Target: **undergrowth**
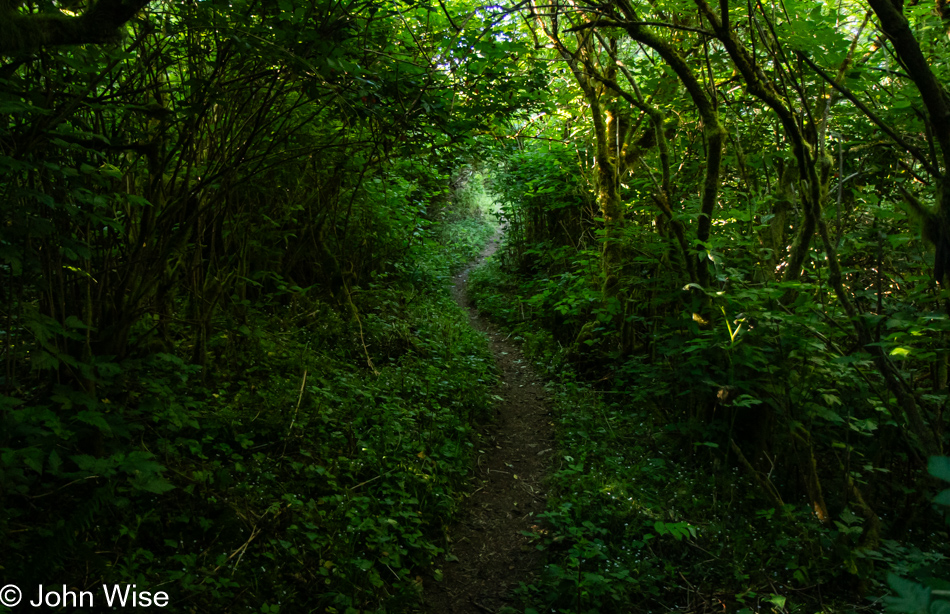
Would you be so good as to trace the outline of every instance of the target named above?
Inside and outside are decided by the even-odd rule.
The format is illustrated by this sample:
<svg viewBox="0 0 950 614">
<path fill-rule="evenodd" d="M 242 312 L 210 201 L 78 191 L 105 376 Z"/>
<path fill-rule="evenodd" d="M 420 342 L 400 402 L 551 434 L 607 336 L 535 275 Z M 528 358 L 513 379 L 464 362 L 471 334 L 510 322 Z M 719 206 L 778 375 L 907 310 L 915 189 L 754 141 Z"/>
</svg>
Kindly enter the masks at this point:
<svg viewBox="0 0 950 614">
<path fill-rule="evenodd" d="M 472 273 L 468 287 L 478 306 L 521 341 L 530 357 L 560 385 L 556 410 L 559 462 L 550 478 L 545 528 L 534 536 L 537 547 L 546 553 L 546 564 L 539 580 L 520 589 L 527 613 L 589 614 L 615 612 L 838 612 L 883 611 L 886 573 L 939 575 L 946 565 L 942 554 L 886 539 L 874 550 L 860 548 L 863 518 L 847 509 L 829 526 L 823 526 L 805 503 L 776 506 L 764 499 L 732 452 L 722 449 L 720 436 L 679 409 L 683 389 L 672 372 L 641 357 L 600 362 L 599 372 L 586 364 L 581 377 L 573 348 L 558 341 L 542 320 L 532 317 L 531 306 L 544 286 L 505 271 L 498 258 Z"/>
<path fill-rule="evenodd" d="M 291 288 L 221 317 L 209 342 L 210 361 L 206 372 L 182 359 L 188 348 L 97 367 L 97 393 L 102 403 L 83 408 L 83 394 L 65 390 L 44 407 L 6 396 L 0 439 L 0 534 L 6 536 L 0 568 L 4 582 L 30 588 L 40 584 L 98 591 L 100 584 L 136 584 L 139 590 L 164 591 L 170 596 L 169 612 L 405 612 L 419 604 L 422 572 L 442 550 L 445 530 L 469 478 L 474 424 L 488 419 L 494 370 L 484 338 L 471 329 L 463 312 L 449 299 L 445 279 L 479 250 L 494 229 L 485 217 L 452 221 L 427 236 L 424 247 L 367 286 L 350 288 L 350 308 L 340 308 L 311 289 Z M 105 436 L 98 440 L 87 437 L 92 424 Z"/>
</svg>

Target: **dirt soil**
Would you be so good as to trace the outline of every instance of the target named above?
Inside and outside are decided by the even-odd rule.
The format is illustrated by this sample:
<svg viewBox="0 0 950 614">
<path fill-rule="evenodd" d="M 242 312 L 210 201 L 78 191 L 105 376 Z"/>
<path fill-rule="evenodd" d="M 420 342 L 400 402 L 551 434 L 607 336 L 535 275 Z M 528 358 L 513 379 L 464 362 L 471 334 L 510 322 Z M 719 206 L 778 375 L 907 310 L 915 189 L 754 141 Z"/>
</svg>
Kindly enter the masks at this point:
<svg viewBox="0 0 950 614">
<path fill-rule="evenodd" d="M 503 399 L 495 405 L 495 422 L 481 429 L 471 494 L 463 502 L 457 523 L 449 532 L 450 543 L 447 554 L 440 557 L 435 566 L 444 573 L 441 583 L 431 575 L 424 579 L 425 611 L 429 614 L 498 614 L 514 603 L 510 593 L 522 582 L 529 583 L 540 569 L 541 554 L 522 532 L 535 532 L 538 527 L 537 515 L 545 509 L 546 497 L 543 484 L 554 448 L 550 396 L 517 345 L 500 332 L 469 304 L 466 289 L 469 272 L 497 250 L 499 239 L 497 235 L 474 264 L 456 276 L 453 291 L 454 299 L 468 311 L 472 326 L 486 334 L 500 373 L 500 383 L 495 393 Z"/>
</svg>

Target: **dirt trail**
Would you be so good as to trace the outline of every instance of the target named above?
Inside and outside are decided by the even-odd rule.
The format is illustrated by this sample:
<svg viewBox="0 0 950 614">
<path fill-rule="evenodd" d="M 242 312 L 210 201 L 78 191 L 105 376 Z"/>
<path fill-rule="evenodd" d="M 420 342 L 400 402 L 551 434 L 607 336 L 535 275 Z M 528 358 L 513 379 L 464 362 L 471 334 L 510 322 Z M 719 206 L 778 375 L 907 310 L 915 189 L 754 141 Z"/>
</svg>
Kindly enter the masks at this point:
<svg viewBox="0 0 950 614">
<path fill-rule="evenodd" d="M 453 297 L 468 312 L 473 327 L 487 335 L 492 353 L 500 371 L 500 383 L 495 393 L 503 399 L 496 405 L 496 422 L 481 430 L 472 493 L 463 503 L 457 524 L 450 530 L 449 557 L 442 556 L 435 566 L 444 572 L 441 583 L 430 577 L 425 579 L 425 611 L 429 614 L 499 614 L 511 601 L 510 592 L 522 582 L 530 583 L 540 566 L 540 554 L 522 533 L 536 528 L 538 514 L 545 509 L 545 496 L 542 482 L 549 466 L 553 445 L 549 395 L 516 343 L 509 340 L 468 304 L 466 288 L 469 272 L 497 249 L 499 239 L 497 235 L 482 253 L 478 261 L 455 277 Z"/>
</svg>

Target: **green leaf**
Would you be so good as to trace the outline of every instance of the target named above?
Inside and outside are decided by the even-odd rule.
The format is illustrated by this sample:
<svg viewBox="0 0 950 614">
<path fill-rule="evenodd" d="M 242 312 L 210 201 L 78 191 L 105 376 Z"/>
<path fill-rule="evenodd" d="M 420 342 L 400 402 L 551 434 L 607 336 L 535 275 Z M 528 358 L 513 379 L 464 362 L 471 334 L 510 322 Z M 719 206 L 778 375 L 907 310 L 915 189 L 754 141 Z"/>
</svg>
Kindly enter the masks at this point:
<svg viewBox="0 0 950 614">
<path fill-rule="evenodd" d="M 32 110 L 34 107 L 20 101 L 12 100 L 7 100 L 3 101 L 0 101 L 0 114 L 12 114 Z"/>
<path fill-rule="evenodd" d="M 0 395 L 0 406 L 5 410 L 11 410 L 18 405 L 22 404 L 24 402 L 22 400 L 17 398 Z"/>
<path fill-rule="evenodd" d="M 92 474 L 102 474 L 105 478 L 114 475 L 116 466 L 115 459 L 111 457 L 109 458 L 99 459 L 90 455 L 74 455 L 70 457 L 82 471 L 86 471 Z"/>
<path fill-rule="evenodd" d="M 23 459 L 23 463 L 28 467 L 40 474 L 43 474 L 43 463 L 42 452 L 39 448 L 31 447 L 23 450 L 21 455 Z"/>
<path fill-rule="evenodd" d="M 87 424 L 94 426 L 107 433 L 111 433 L 111 428 L 108 422 L 106 421 L 103 413 L 98 411 L 82 410 L 75 416 L 78 420 Z"/>
<path fill-rule="evenodd" d="M 31 361 L 33 368 L 38 370 L 55 369 L 59 367 L 59 360 L 48 352 L 44 351 L 40 351 L 34 354 L 31 354 Z"/>
<path fill-rule="evenodd" d="M 149 452 L 139 450 L 130 452 L 122 464 L 122 469 L 131 473 L 156 474 L 164 469 L 162 465 L 154 460 L 154 455 Z"/>
<path fill-rule="evenodd" d="M 150 492 L 156 494 L 162 494 L 170 490 L 174 489 L 174 485 L 158 475 L 147 475 L 137 476 L 129 482 L 135 489 Z"/>
<path fill-rule="evenodd" d="M 941 600 L 937 600 L 930 604 L 930 614 L 950 614 L 950 602 L 945 601 Z"/>
<path fill-rule="evenodd" d="M 942 456 L 933 456 L 929 458 L 928 468 L 928 472 L 939 479 L 950 482 L 950 457 Z"/>
<path fill-rule="evenodd" d="M 887 577 L 889 586 L 897 593 L 899 597 L 884 597 L 887 607 L 887 611 L 908 614 L 927 614 L 930 601 L 930 588 L 902 578 L 890 572 Z"/>
<path fill-rule="evenodd" d="M 787 599 L 787 598 L 783 596 L 773 594 L 767 601 L 768 601 L 780 609 L 784 609 Z"/>
<path fill-rule="evenodd" d="M 89 329 L 93 328 L 84 323 L 81 319 L 74 315 L 70 315 L 65 321 L 65 326 L 70 328 Z"/>
<path fill-rule="evenodd" d="M 51 473 L 58 473 L 62 464 L 62 460 L 56 450 L 52 450 L 50 454 L 48 459 L 48 463 L 49 469 Z"/>
</svg>

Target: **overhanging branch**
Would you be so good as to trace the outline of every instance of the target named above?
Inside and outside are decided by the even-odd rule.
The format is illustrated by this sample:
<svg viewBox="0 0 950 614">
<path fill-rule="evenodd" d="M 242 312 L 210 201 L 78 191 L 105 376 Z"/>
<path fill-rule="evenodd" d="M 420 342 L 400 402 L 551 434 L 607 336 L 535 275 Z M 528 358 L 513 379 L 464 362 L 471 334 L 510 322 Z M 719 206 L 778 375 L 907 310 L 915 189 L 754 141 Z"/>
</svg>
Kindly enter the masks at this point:
<svg viewBox="0 0 950 614">
<path fill-rule="evenodd" d="M 46 47 L 83 44 L 102 44 L 119 40 L 119 28 L 150 2 L 150 0 L 99 0 L 79 16 L 71 17 L 59 12 L 28 14 L 21 13 L 5 4 L 0 4 L 0 55 L 18 55 Z"/>
<path fill-rule="evenodd" d="M 628 26 L 658 27 L 684 31 L 700 34 L 705 36 L 714 37 L 714 33 L 705 30 L 663 22 L 647 21 L 625 21 L 621 22 L 601 19 L 585 23 L 568 29 L 569 33 L 585 29 L 599 27 L 609 27 L 624 28 Z"/>
</svg>

